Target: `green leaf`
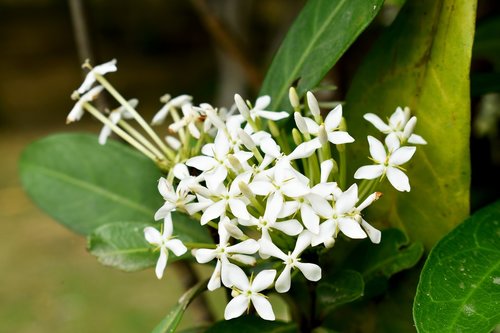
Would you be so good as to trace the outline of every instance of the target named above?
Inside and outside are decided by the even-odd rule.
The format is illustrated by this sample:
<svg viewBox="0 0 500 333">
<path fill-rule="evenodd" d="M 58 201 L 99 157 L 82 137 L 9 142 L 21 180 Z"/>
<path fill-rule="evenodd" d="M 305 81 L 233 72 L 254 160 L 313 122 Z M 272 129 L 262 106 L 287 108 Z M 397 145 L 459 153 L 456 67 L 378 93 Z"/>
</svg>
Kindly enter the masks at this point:
<svg viewBox="0 0 500 333">
<path fill-rule="evenodd" d="M 377 113 L 383 119 L 393 113 L 397 106 L 409 106 L 418 118 L 416 133 L 422 135 L 429 143 L 425 146 L 419 146 L 413 160 L 406 166 L 412 188 L 411 193 L 400 193 L 389 187 L 385 187 L 384 195 L 371 210 L 376 215 L 379 222 L 402 229 L 414 240 L 422 241 L 428 249 L 457 224 L 467 216 L 469 211 L 469 187 L 470 181 L 469 148 L 470 116 L 469 73 L 474 27 L 476 1 L 434 0 L 408 0 L 394 22 L 384 33 L 367 56 L 355 77 L 347 96 L 345 114 L 350 132 L 361 144 L 350 150 L 354 164 L 350 170 L 369 163 L 366 135 L 377 133 L 376 129 L 361 118 L 367 112 Z"/>
<path fill-rule="evenodd" d="M 286 323 L 278 321 L 267 321 L 255 316 L 245 316 L 230 320 L 218 322 L 206 331 L 206 333 L 232 333 L 236 332 L 247 333 L 298 333 L 299 331 L 294 323 Z"/>
<path fill-rule="evenodd" d="M 178 302 L 164 319 L 153 329 L 152 333 L 173 333 L 176 329 L 180 322 L 184 313 L 189 305 L 193 299 L 206 289 L 207 281 L 202 281 L 190 289 L 180 298 Z"/>
<path fill-rule="evenodd" d="M 414 317 L 418 332 L 473 332 L 477 333 L 490 332 L 500 321 L 500 201 L 497 202 L 479 211 L 472 216 L 441 240 L 431 252 L 422 272 L 414 304 Z"/>
<path fill-rule="evenodd" d="M 87 134 L 56 134 L 37 141 L 28 146 L 22 154 L 20 162 L 21 179 L 25 189 L 36 204 L 59 222 L 78 233 L 87 234 L 99 226 L 109 222 L 130 221 L 153 222 L 154 212 L 163 204 L 162 199 L 157 190 L 157 182 L 162 174 L 151 161 L 121 143 L 111 140 L 104 146 L 99 145 L 96 136 Z"/>
<path fill-rule="evenodd" d="M 288 100 L 288 90 L 293 83 L 298 80 L 297 90 L 300 95 L 316 86 L 334 64 L 373 19 L 381 7 L 383 0 L 309 0 L 289 30 L 268 71 L 259 95 L 270 95 L 272 99 L 271 110 L 291 109 Z"/>
<path fill-rule="evenodd" d="M 102 225 L 88 236 L 88 248 L 91 254 L 95 255 L 103 265 L 115 267 L 127 271 L 135 271 L 154 266 L 157 260 L 158 255 L 153 252 L 149 243 L 145 240 L 143 229 L 149 224 L 141 224 L 134 222 L 120 222 Z M 173 260 L 177 257 L 171 256 Z"/>
<path fill-rule="evenodd" d="M 413 267 L 418 262 L 422 255 L 424 250 L 421 243 L 414 243 L 410 244 L 408 237 L 401 231 L 397 229 L 388 229 L 382 231 L 381 244 L 374 244 L 370 242 L 361 242 L 349 257 L 351 262 L 349 267 L 361 272 L 365 281 L 369 281 L 379 276 L 383 276 L 387 278 L 403 270 Z"/>
<path fill-rule="evenodd" d="M 21 179 L 25 189 L 38 206 L 62 224 L 79 233 L 86 234 L 103 225 L 120 221 L 142 225 L 154 223 L 153 217 L 156 210 L 163 205 L 163 200 L 157 189 L 157 183 L 162 174 L 150 160 L 128 147 L 116 141 L 109 140 L 105 146 L 98 145 L 97 136 L 86 134 L 57 134 L 34 142 L 24 150 L 20 162 Z M 211 242 L 209 235 L 199 224 L 185 215 L 173 213 L 174 234 L 185 241 L 198 242 Z M 118 228 L 101 229 L 100 238 L 105 231 L 109 241 L 114 236 L 109 233 Z M 119 234 L 114 238 L 124 236 Z"/>
<path fill-rule="evenodd" d="M 329 311 L 332 307 L 336 307 L 343 304 L 351 302 L 363 296 L 364 287 L 364 283 L 362 275 L 356 271 L 348 270 L 343 270 L 330 277 L 324 277 L 318 285 L 316 292 L 319 304 L 319 308 L 324 312 Z"/>
</svg>

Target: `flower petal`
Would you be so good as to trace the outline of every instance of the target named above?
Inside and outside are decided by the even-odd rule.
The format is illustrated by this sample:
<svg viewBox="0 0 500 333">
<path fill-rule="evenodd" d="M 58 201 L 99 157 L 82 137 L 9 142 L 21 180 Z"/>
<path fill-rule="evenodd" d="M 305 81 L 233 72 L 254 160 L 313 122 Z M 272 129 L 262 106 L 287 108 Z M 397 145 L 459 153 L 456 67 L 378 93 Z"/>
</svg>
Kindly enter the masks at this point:
<svg viewBox="0 0 500 333">
<path fill-rule="evenodd" d="M 260 181 L 255 181 L 249 184 L 249 187 L 254 194 L 259 195 L 266 196 L 268 195 L 275 190 L 275 188 L 272 184 L 271 182 L 262 180 Z"/>
<path fill-rule="evenodd" d="M 409 161 L 412 157 L 416 150 L 416 147 L 415 147 L 405 146 L 407 147 L 402 147 L 396 150 L 390 155 L 389 160 L 389 165 L 394 166 L 398 166 L 403 164 Z"/>
<path fill-rule="evenodd" d="M 371 136 L 368 136 L 369 147 L 370 153 L 373 159 L 378 163 L 384 163 L 386 159 L 386 152 L 384 146 L 380 141 L 375 138 Z"/>
<path fill-rule="evenodd" d="M 383 133 L 386 133 L 390 131 L 391 129 L 388 125 L 383 122 L 378 116 L 372 113 L 368 113 L 364 115 L 363 118 L 369 122 L 380 131 Z"/>
<path fill-rule="evenodd" d="M 394 167 L 388 167 L 386 172 L 387 176 L 388 179 L 392 186 L 398 190 L 399 191 L 405 191 L 409 192 L 411 188 L 409 182 L 409 180 L 406 174 L 402 171 Z"/>
<path fill-rule="evenodd" d="M 350 218 L 342 218 L 338 219 L 338 225 L 340 230 L 348 237 L 352 239 L 363 239 L 367 237 L 367 234 L 363 230 L 358 222 Z"/>
<path fill-rule="evenodd" d="M 251 299 L 244 295 L 240 294 L 231 300 L 227 305 L 225 309 L 224 316 L 225 319 L 228 320 L 241 316 L 247 309 L 249 305 Z"/>
<path fill-rule="evenodd" d="M 272 308 L 271 304 L 264 296 L 258 295 L 251 295 L 251 300 L 253 304 L 256 311 L 261 318 L 265 320 L 274 321 L 275 319 L 275 315 Z"/>
<path fill-rule="evenodd" d="M 257 116 L 263 118 L 271 120 L 276 121 L 287 118 L 289 115 L 289 113 L 285 111 L 276 112 L 272 111 L 256 110 L 255 113 Z"/>
<path fill-rule="evenodd" d="M 299 206 L 299 202 L 295 201 L 287 201 L 283 203 L 282 208 L 280 212 L 277 217 L 280 218 L 284 218 L 289 216 L 293 214 L 298 211 Z"/>
<path fill-rule="evenodd" d="M 295 265 L 303 274 L 307 280 L 312 281 L 318 281 L 321 279 L 322 273 L 321 267 L 317 265 L 312 263 L 307 263 L 297 262 Z"/>
<path fill-rule="evenodd" d="M 250 284 L 248 278 L 244 272 L 241 268 L 233 264 L 232 264 L 229 278 L 231 282 L 232 285 L 243 291 L 251 290 L 250 289 Z M 229 261 L 226 262 L 229 263 Z"/>
<path fill-rule="evenodd" d="M 291 282 L 291 267 L 287 264 L 284 269 L 278 278 L 275 283 L 275 288 L 278 293 L 283 293 L 287 292 L 290 288 Z"/>
<path fill-rule="evenodd" d="M 259 249 L 259 245 L 257 241 L 253 239 L 248 239 L 246 240 L 231 246 L 227 247 L 226 251 L 229 253 L 249 254 L 253 254 L 257 252 Z"/>
<path fill-rule="evenodd" d="M 262 238 L 260 242 L 260 246 L 259 253 L 262 253 L 266 255 L 275 257 L 280 259 L 284 261 L 287 259 L 287 256 L 275 245 L 269 240 L 265 238 Z"/>
<path fill-rule="evenodd" d="M 326 130 L 329 132 L 331 132 L 339 127 L 342 117 L 342 105 L 338 104 L 334 109 L 330 111 L 324 121 Z"/>
<path fill-rule="evenodd" d="M 339 196 L 335 204 L 337 214 L 341 215 L 351 211 L 353 210 L 358 200 L 358 191 L 357 184 L 353 184 L 344 192 Z"/>
<path fill-rule="evenodd" d="M 328 135 L 328 141 L 334 144 L 340 144 L 351 143 L 355 141 L 354 138 L 344 131 L 337 131 L 333 132 L 329 132 Z"/>
<path fill-rule="evenodd" d="M 160 245 L 162 241 L 162 237 L 161 234 L 156 228 L 152 227 L 145 227 L 144 230 L 144 236 L 147 242 L 154 245 Z"/>
<path fill-rule="evenodd" d="M 197 169 L 203 171 L 207 171 L 213 169 L 216 165 L 217 167 L 218 163 L 214 158 L 207 156 L 196 156 L 191 158 L 186 161 L 186 165 Z"/>
<path fill-rule="evenodd" d="M 211 291 L 215 290 L 221 287 L 221 269 L 222 265 L 220 261 L 218 260 L 214 270 L 211 276 L 207 286 L 207 289 Z"/>
<path fill-rule="evenodd" d="M 415 134 L 411 134 L 408 140 L 408 143 L 415 144 L 419 144 L 423 145 L 427 144 L 427 142 L 422 136 Z"/>
<path fill-rule="evenodd" d="M 226 207 L 226 202 L 223 200 L 219 200 L 221 201 L 216 202 L 207 208 L 203 214 L 200 221 L 201 224 L 204 225 L 210 221 L 221 216 L 225 211 Z"/>
<path fill-rule="evenodd" d="M 377 244 L 379 244 L 381 239 L 381 232 L 377 229 L 372 226 L 364 220 L 362 220 L 361 225 L 365 231 L 372 242 L 372 243 Z"/>
<path fill-rule="evenodd" d="M 290 236 L 294 236 L 299 234 L 303 229 L 302 225 L 297 220 L 293 219 L 294 220 L 289 220 L 285 221 L 277 222 L 274 223 L 273 228 L 279 230 L 284 233 Z"/>
<path fill-rule="evenodd" d="M 281 190 L 285 195 L 289 197 L 294 198 L 307 195 L 310 191 L 309 187 L 308 187 L 302 183 L 295 179 L 286 182 L 281 186 Z"/>
<path fill-rule="evenodd" d="M 277 273 L 276 270 L 272 269 L 267 269 L 269 270 L 263 270 L 256 275 L 252 283 L 251 288 L 252 291 L 257 293 L 270 287 L 273 283 Z"/>
<path fill-rule="evenodd" d="M 231 211 L 235 217 L 247 220 L 250 218 L 250 214 L 249 214 L 245 203 L 242 201 L 238 199 L 229 199 L 228 203 L 231 210 Z"/>
<path fill-rule="evenodd" d="M 301 209 L 301 217 L 305 227 L 316 235 L 319 231 L 319 222 L 320 218 L 319 217 L 312 208 L 312 207 L 307 204 L 302 204 Z"/>
<path fill-rule="evenodd" d="M 321 148 L 322 144 L 318 138 L 315 138 L 315 139 L 308 141 L 302 143 L 295 148 L 288 156 L 289 160 L 292 160 L 304 158 L 311 156 L 317 149 Z"/>
<path fill-rule="evenodd" d="M 167 250 L 162 248 L 160 251 L 160 255 L 155 268 L 155 272 L 158 279 L 161 279 L 162 277 L 167 264 L 168 257 L 168 253 Z"/>
<path fill-rule="evenodd" d="M 385 169 L 386 168 L 382 165 L 366 165 L 368 166 L 363 166 L 358 169 L 357 170 L 354 175 L 355 180 L 356 179 L 374 179 L 379 177 L 384 173 Z"/>
<path fill-rule="evenodd" d="M 203 264 L 211 261 L 216 257 L 217 253 L 215 249 L 195 249 L 197 250 L 193 250 L 193 253 L 198 263 L 199 263 Z"/>
<path fill-rule="evenodd" d="M 187 249 L 185 245 L 178 239 L 172 239 L 166 242 L 166 247 L 172 251 L 176 256 L 180 256 L 187 252 Z"/>
</svg>

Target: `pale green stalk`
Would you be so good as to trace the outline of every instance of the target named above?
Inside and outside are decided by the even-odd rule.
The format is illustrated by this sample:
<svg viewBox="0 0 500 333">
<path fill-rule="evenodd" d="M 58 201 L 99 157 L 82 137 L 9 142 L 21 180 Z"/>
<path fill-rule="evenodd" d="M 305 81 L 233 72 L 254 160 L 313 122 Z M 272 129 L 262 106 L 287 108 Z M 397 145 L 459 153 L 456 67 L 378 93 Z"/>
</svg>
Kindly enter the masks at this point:
<svg viewBox="0 0 500 333">
<path fill-rule="evenodd" d="M 141 134 L 130 125 L 125 120 L 121 119 L 118 123 L 119 126 L 123 128 L 126 132 L 130 133 L 132 137 L 136 139 L 157 156 L 162 156 L 164 155 Z"/>
</svg>

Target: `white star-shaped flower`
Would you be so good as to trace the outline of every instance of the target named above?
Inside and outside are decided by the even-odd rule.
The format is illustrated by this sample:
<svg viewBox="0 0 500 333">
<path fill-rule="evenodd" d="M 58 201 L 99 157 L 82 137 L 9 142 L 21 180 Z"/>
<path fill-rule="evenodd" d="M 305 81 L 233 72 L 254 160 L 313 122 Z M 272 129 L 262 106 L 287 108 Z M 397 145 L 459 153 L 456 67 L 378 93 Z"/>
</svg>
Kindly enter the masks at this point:
<svg viewBox="0 0 500 333">
<path fill-rule="evenodd" d="M 428 143 L 420 136 L 412 133 L 417 121 L 416 117 L 410 117 L 410 108 L 401 109 L 401 107 L 397 107 L 394 113 L 390 117 L 387 124 L 382 121 L 380 117 L 372 113 L 366 113 L 363 118 L 369 122 L 381 132 L 385 134 L 396 134 L 402 143 L 406 141 L 413 144 L 424 144 Z"/>
<path fill-rule="evenodd" d="M 158 190 L 163 197 L 165 201 L 164 205 L 158 209 L 154 216 L 155 220 L 159 220 L 166 217 L 170 216 L 170 212 L 175 210 L 180 207 L 184 209 L 187 204 L 195 199 L 195 196 L 189 193 L 187 188 L 178 186 L 175 191 L 172 184 L 165 179 L 166 178 L 161 177 L 158 183 Z"/>
<path fill-rule="evenodd" d="M 205 117 L 197 111 L 190 103 L 184 103 L 181 107 L 181 112 L 182 110 L 183 117 L 177 121 L 176 121 L 169 125 L 169 130 L 170 130 L 176 133 L 180 131 L 183 128 L 187 128 L 189 132 L 194 138 L 199 139 L 201 134 L 199 128 L 198 130 L 197 124 L 201 122 Z"/>
<path fill-rule="evenodd" d="M 231 246 L 229 242 L 230 236 L 224 225 L 226 223 L 221 223 L 218 230 L 219 238 L 219 243 L 215 249 L 196 249 L 192 251 L 198 263 L 206 263 L 212 261 L 213 259 L 217 259 L 217 264 L 211 277 L 208 284 L 208 289 L 212 291 L 220 287 L 222 282 L 227 288 L 232 286 L 230 278 L 231 270 L 235 265 L 230 263 L 228 259 L 232 259 L 248 265 L 254 265 L 256 261 L 254 257 L 249 255 L 256 253 L 259 249 L 259 245 L 254 239 L 248 239 Z M 226 216 L 223 220 L 229 220 Z"/>
<path fill-rule="evenodd" d="M 173 252 L 177 256 L 181 256 L 188 250 L 181 241 L 172 237 L 173 228 L 172 221 L 170 213 L 165 216 L 163 230 L 161 234 L 156 228 L 150 227 L 146 227 L 144 230 L 144 236 L 148 243 L 155 245 L 160 249 L 160 255 L 156 265 L 155 272 L 158 279 L 161 279 L 168 260 L 169 250 Z"/>
<path fill-rule="evenodd" d="M 317 281 L 321 279 L 321 269 L 318 265 L 311 263 L 301 263 L 299 256 L 311 243 L 311 234 L 308 230 L 301 233 L 297 239 L 296 245 L 293 251 L 286 254 L 270 241 L 262 241 L 260 251 L 268 255 L 281 259 L 285 267 L 276 281 L 275 286 L 276 291 L 280 293 L 286 292 L 290 289 L 291 281 L 291 270 L 296 268 L 300 270 L 306 279 L 310 281 Z"/>
<path fill-rule="evenodd" d="M 342 118 L 342 106 L 341 103 L 328 113 L 323 125 L 329 142 L 333 144 L 342 144 L 354 142 L 354 138 L 351 137 L 348 133 L 344 131 L 340 131 L 339 128 Z M 321 124 L 316 123 L 313 119 L 306 117 L 302 117 L 307 126 L 307 130 L 311 135 L 318 136 L 310 141 L 320 141 L 320 136 Z"/>
<path fill-rule="evenodd" d="M 334 205 L 329 212 L 323 212 L 326 219 L 320 226 L 320 232 L 312 237 L 312 247 L 324 242 L 327 247 L 332 244 L 337 235 L 339 230 L 348 237 L 354 239 L 362 239 L 368 236 L 373 243 L 379 243 L 381 235 L 380 231 L 374 228 L 362 218 L 361 211 L 370 205 L 374 201 L 380 197 L 380 193 L 374 192 L 358 206 L 355 206 L 359 199 L 358 194 L 358 189 L 357 184 L 353 184 L 348 190 L 335 197 Z"/>
<path fill-rule="evenodd" d="M 393 136 L 387 136 L 386 139 L 387 150 L 381 142 L 372 136 L 368 136 L 370 153 L 375 165 L 369 165 L 360 167 L 355 173 L 354 178 L 357 179 L 374 179 L 386 175 L 391 185 L 399 191 L 410 191 L 411 187 L 410 188 L 409 180 L 405 173 L 400 168 L 401 165 L 409 161 L 415 152 L 416 148 L 407 146 L 399 147 L 399 143 Z"/>
<path fill-rule="evenodd" d="M 242 269 L 236 266 L 231 273 L 231 279 L 233 286 L 233 293 L 234 298 L 228 303 L 225 309 L 224 318 L 228 320 L 241 316 L 244 312 L 248 310 L 251 302 L 260 317 L 266 320 L 275 320 L 275 316 L 271 305 L 266 296 L 265 296 L 260 292 L 269 288 L 273 284 L 276 274 L 276 270 L 264 270 L 258 273 L 252 281 L 250 281 Z"/>
<path fill-rule="evenodd" d="M 237 107 L 241 114 L 245 117 L 245 115 L 249 115 L 253 121 L 257 117 L 263 118 L 276 121 L 283 119 L 288 117 L 289 115 L 286 111 L 282 111 L 278 112 L 265 110 L 271 102 L 271 97 L 267 95 L 259 97 L 257 99 L 254 106 L 250 109 L 247 104 L 239 94 L 235 94 L 234 98 Z"/>
</svg>

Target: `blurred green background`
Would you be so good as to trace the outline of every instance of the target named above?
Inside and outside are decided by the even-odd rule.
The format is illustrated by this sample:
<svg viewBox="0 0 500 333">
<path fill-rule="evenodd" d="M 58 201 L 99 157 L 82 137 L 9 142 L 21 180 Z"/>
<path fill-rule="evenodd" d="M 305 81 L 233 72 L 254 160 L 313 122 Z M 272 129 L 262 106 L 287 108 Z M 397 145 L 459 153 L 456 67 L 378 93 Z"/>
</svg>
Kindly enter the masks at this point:
<svg viewBox="0 0 500 333">
<path fill-rule="evenodd" d="M 86 115 L 80 123 L 64 126 L 66 116 L 73 104 L 69 96 L 81 83 L 83 73 L 80 68 L 84 56 L 78 44 L 69 5 L 83 4 L 88 32 L 88 43 L 94 64 L 117 58 L 119 71 L 109 75 L 110 81 L 128 98 L 137 97 L 140 101 L 139 110 L 148 120 L 161 106 L 158 98 L 167 92 L 173 95 L 185 93 L 193 95 L 195 103 L 208 102 L 218 106 L 230 106 L 234 92 L 253 99 L 274 51 L 305 0 L 218 0 L 122 1 L 0 0 L 0 314 L 0 332 L 38 333 L 55 332 L 149 332 L 168 311 L 182 293 L 182 275 L 174 269 L 167 270 L 163 280 L 158 281 L 152 270 L 135 273 L 123 273 L 100 265 L 85 249 L 85 239 L 72 233 L 56 223 L 33 205 L 23 192 L 17 174 L 17 161 L 24 146 L 36 139 L 59 131 L 87 131 L 98 133 L 101 125 Z M 475 209 L 499 196 L 499 189 L 490 185 L 499 179 L 500 156 L 498 126 L 500 98 L 498 93 L 485 99 L 486 91 L 475 92 L 473 98 L 473 117 L 486 123 L 486 135 L 478 130 L 472 141 L 473 193 L 472 202 Z M 404 1 L 388 1 L 377 19 L 334 68 L 328 79 L 339 87 L 334 98 L 342 99 L 357 65 L 383 26 L 389 24 Z M 499 24 L 484 28 L 486 47 L 476 52 L 472 68 L 475 74 L 499 73 L 498 35 L 490 44 L 487 39 L 498 34 Z M 499 21 L 500 5 L 494 0 L 483 0 L 479 2 L 478 24 Z M 190 309 L 180 326 L 187 327 L 200 323 L 198 314 Z M 217 305 L 219 317 L 225 304 L 224 293 L 213 294 L 210 301 Z"/>
</svg>

